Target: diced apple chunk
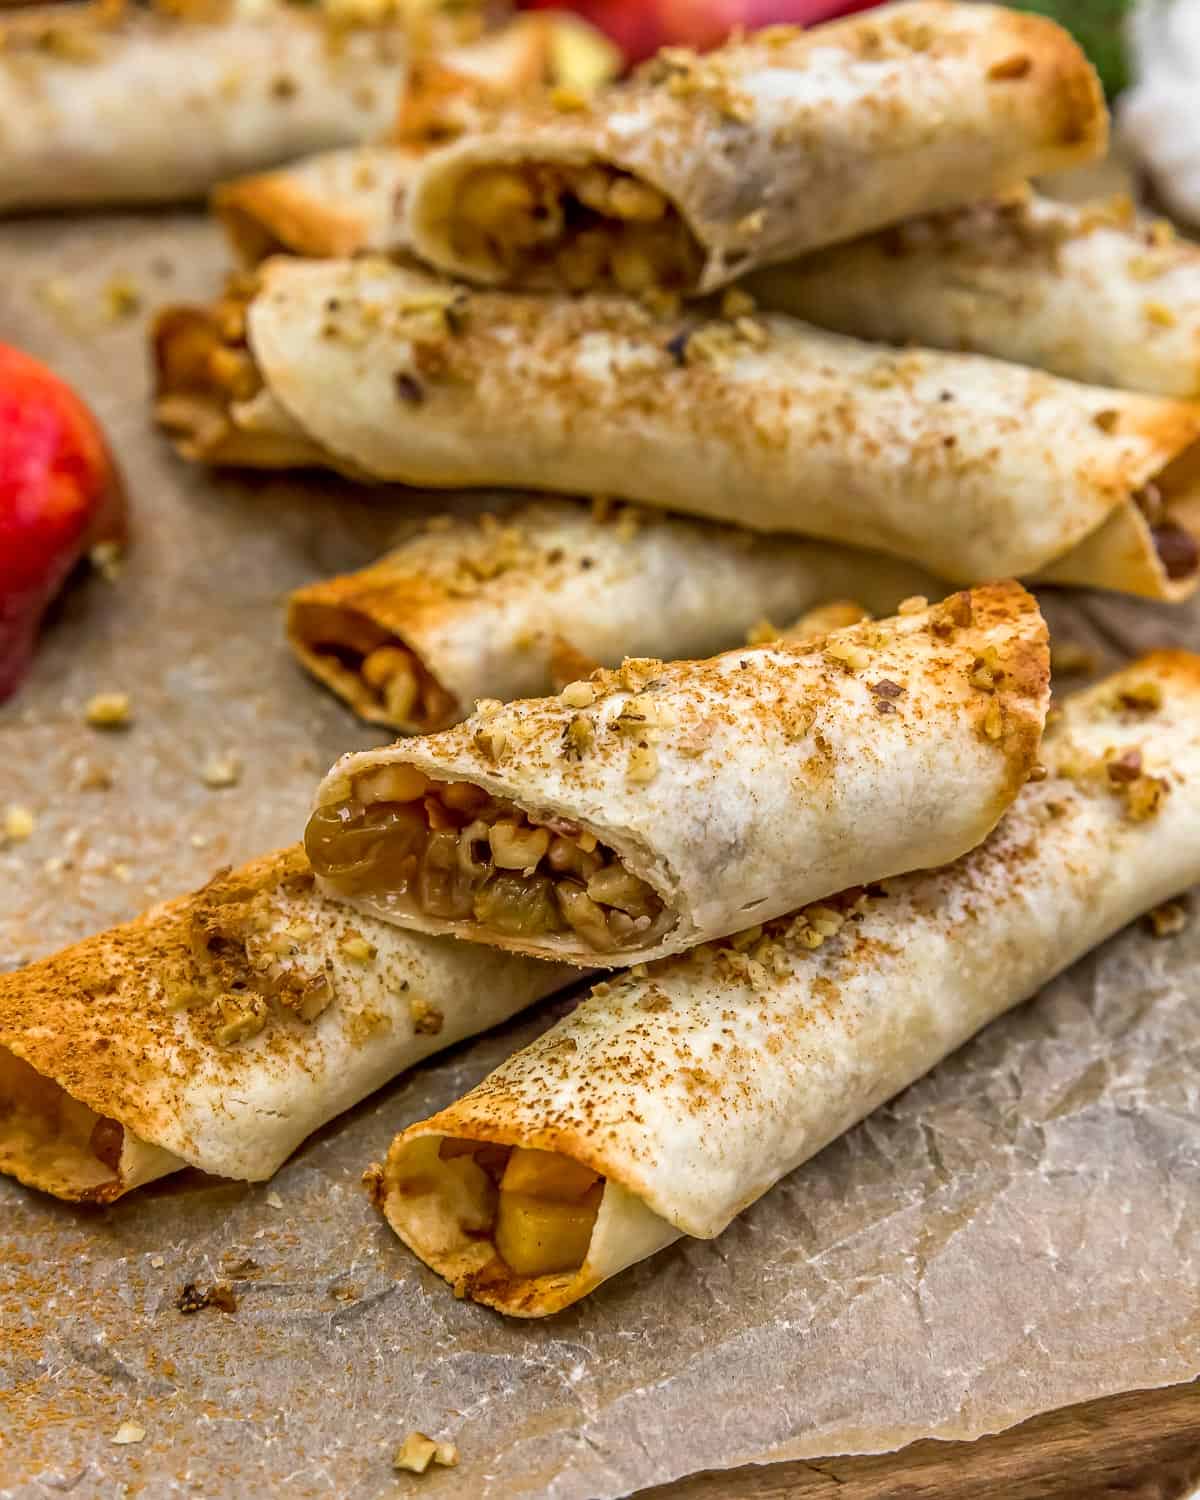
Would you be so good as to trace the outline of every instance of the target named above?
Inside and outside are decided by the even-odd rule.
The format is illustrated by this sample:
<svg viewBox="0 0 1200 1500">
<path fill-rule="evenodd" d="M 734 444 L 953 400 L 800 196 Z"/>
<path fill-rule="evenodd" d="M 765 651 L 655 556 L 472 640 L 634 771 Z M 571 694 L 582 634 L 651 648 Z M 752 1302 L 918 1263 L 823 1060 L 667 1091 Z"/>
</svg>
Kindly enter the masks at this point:
<svg viewBox="0 0 1200 1500">
<path fill-rule="evenodd" d="M 604 1186 L 598 1182 L 577 1202 L 555 1202 L 522 1193 L 501 1191 L 493 1236 L 497 1250 L 510 1269 L 522 1276 L 537 1276 L 577 1269 L 585 1261 Z"/>
<path fill-rule="evenodd" d="M 517 1147 L 511 1154 L 501 1184 L 501 1191 L 525 1194 L 556 1202 L 570 1202 L 580 1200 L 597 1182 L 598 1174 L 557 1152 Z"/>
</svg>

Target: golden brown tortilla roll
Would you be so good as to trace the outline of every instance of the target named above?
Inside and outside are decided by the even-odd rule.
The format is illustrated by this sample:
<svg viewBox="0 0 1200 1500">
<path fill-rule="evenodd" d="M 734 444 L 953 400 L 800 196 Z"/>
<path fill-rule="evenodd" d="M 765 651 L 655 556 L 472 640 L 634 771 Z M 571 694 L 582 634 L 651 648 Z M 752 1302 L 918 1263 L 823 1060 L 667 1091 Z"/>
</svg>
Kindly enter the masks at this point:
<svg viewBox="0 0 1200 1500">
<path fill-rule="evenodd" d="M 1059 203 L 1026 193 L 896 225 L 877 235 L 761 272 L 747 280 L 747 288 L 762 304 L 844 334 L 872 340 L 975 352 L 1036 367 L 1075 380 L 1171 397 L 1200 397 L 1200 246 L 1176 237 L 1167 222 L 1136 215 L 1128 198 L 1084 206 Z"/>
<path fill-rule="evenodd" d="M 384 1167 L 368 1174 L 377 1201 L 402 1239 L 462 1295 L 522 1317 L 552 1314 L 682 1235 L 713 1238 L 772 1185 L 1127 922 L 1200 879 L 1200 658 L 1161 651 L 1070 701 L 1044 743 L 1047 778 L 1028 786 L 986 842 L 947 868 L 888 880 L 598 986 L 590 999 L 455 1104 L 397 1136 Z"/>
<path fill-rule="evenodd" d="M 505 292 L 467 292 L 421 271 L 365 257 L 351 262 L 268 261 L 250 284 L 208 308 L 167 310 L 158 324 L 159 415 L 187 456 L 212 461 L 322 461 L 347 472 L 425 486 L 480 486 L 610 495 L 767 531 L 800 533 L 888 552 L 962 584 L 1013 574 L 1181 600 L 1200 583 L 1200 405 L 1070 382 L 983 356 L 886 347 L 844 338 L 780 314 L 750 315 L 737 303 L 658 320 L 630 299 L 609 295 L 560 300 Z"/>
<path fill-rule="evenodd" d="M 9 975 L 0 975 L 0 1171 L 63 1198 L 104 1202 L 186 1165 L 244 1180 L 267 1179 L 311 1132 L 432 1052 L 497 1023 L 566 982 L 571 973 L 555 966 L 486 954 L 480 949 L 410 935 L 320 899 L 302 850 L 294 847 L 217 877 L 201 890 Z"/>
<path fill-rule="evenodd" d="M 607 283 L 636 294 L 650 289 L 707 292 L 748 271 L 922 213 L 975 200 L 1047 171 L 1060 170 L 1103 154 L 1108 122 L 1100 87 L 1086 58 L 1066 32 L 1043 18 L 987 5 L 918 0 L 805 31 L 775 26 L 702 56 L 668 48 L 625 85 L 589 101 L 569 97 L 564 108 L 536 104 L 431 156 L 410 193 L 408 238 L 418 254 L 435 267 L 484 283 L 577 290 Z"/>
<path fill-rule="evenodd" d="M 582 964 L 644 961 L 695 946 L 845 888 L 906 870 L 944 864 L 978 843 L 1010 804 L 1035 762 L 1048 702 L 1049 659 L 1046 627 L 1033 598 L 1014 582 L 957 594 L 931 609 L 916 599 L 909 612 L 802 643 L 778 641 L 699 662 L 632 661 L 569 685 L 556 698 L 480 705 L 471 720 L 439 734 L 341 758 L 321 785 L 305 837 L 308 855 L 326 893 L 384 920 L 523 953 Z"/>
<path fill-rule="evenodd" d="M 293 649 L 303 664 L 366 719 L 414 734 L 445 728 L 469 714 L 477 700 L 540 697 L 600 666 L 616 666 L 626 657 L 701 658 L 740 643 L 763 618 L 785 622 L 818 602 L 851 590 L 868 601 L 874 614 L 890 614 L 903 599 L 922 593 L 937 598 L 946 590 L 924 571 L 878 554 L 798 539 L 757 537 L 742 531 L 625 507 L 586 507 L 568 500 L 534 500 L 504 514 L 471 519 L 442 518 L 363 571 L 304 586 L 290 598 L 287 629 Z"/>
<path fill-rule="evenodd" d="M 391 127 L 404 81 L 407 51 L 404 28 L 395 21 L 350 27 L 320 10 L 270 1 L 252 9 L 234 4 L 180 7 L 186 14 L 157 13 L 134 6 L 53 6 L 5 20 L 0 46 L 0 115 L 5 121 L 0 167 L 0 212 L 108 204 L 165 203 L 199 197 L 221 179 L 300 156 L 377 138 Z"/>
</svg>

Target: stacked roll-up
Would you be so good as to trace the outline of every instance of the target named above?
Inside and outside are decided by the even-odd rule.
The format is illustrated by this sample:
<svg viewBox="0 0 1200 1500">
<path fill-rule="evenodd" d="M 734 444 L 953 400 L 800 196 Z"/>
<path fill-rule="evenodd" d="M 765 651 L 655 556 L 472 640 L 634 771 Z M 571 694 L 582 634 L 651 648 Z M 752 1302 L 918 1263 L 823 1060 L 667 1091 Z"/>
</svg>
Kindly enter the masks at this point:
<svg viewBox="0 0 1200 1500">
<path fill-rule="evenodd" d="M 404 1131 L 369 1180 L 373 1195 L 399 1236 L 462 1294 L 521 1317 L 551 1314 L 683 1235 L 712 1238 L 782 1177 L 1131 919 L 1200 879 L 1200 657 L 1166 652 L 1153 655 L 1068 703 L 1045 742 L 1046 779 L 1029 786 L 986 843 L 948 867 L 850 891 L 793 915 L 601 985 L 573 1013 L 448 1108 Z"/>
<path fill-rule="evenodd" d="M 879 549 L 968 584 L 1007 574 L 1030 575 L 1172 599 L 1183 598 L 1200 582 L 1200 496 L 1194 445 L 1200 436 L 1200 404 L 1077 383 L 980 355 L 884 347 L 825 332 L 782 314 L 720 316 L 699 310 L 660 320 L 629 298 L 598 294 L 572 299 L 456 288 L 425 272 L 367 257 L 353 262 L 274 260 L 212 310 L 173 310 L 158 326 L 159 412 L 188 454 L 219 461 L 235 448 L 244 461 L 261 445 L 267 465 L 291 444 L 296 462 L 324 461 L 350 472 L 423 486 L 503 486 L 614 495 L 766 531 L 801 533 Z"/>
</svg>

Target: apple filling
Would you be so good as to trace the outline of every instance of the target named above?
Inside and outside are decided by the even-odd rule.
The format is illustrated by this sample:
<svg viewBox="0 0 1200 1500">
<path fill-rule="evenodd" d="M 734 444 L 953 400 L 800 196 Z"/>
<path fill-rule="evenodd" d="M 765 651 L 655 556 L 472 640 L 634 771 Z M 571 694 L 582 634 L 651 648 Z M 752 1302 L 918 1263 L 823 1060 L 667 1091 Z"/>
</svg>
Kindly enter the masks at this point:
<svg viewBox="0 0 1200 1500">
<path fill-rule="evenodd" d="M 694 237 L 668 199 L 655 188 L 620 170 L 594 163 L 580 166 L 538 164 L 480 167 L 464 178 L 456 194 L 450 230 L 454 251 L 521 284 L 580 291 L 599 285 L 613 285 L 630 294 L 690 287 L 698 281 L 704 257 Z"/>
<path fill-rule="evenodd" d="M 626 868 L 618 856 L 576 825 L 557 818 L 538 822 L 512 803 L 467 782 L 435 783 L 411 766 L 393 765 L 366 772 L 337 789 L 337 796 L 314 811 L 305 833 L 306 851 L 314 869 L 342 896 L 369 899 L 394 911 L 478 926 L 510 939 L 568 938 L 599 955 L 654 942 L 668 928 L 671 919 L 654 889 Z"/>
<path fill-rule="evenodd" d="M 355 705 L 372 711 L 372 716 L 400 730 L 427 732 L 451 725 L 459 716 L 459 702 L 430 674 L 413 650 L 363 616 L 349 610 L 315 604 L 294 607 L 290 627 L 313 669 Z"/>
<path fill-rule="evenodd" d="M 472 1196 L 483 1203 L 486 1226 L 475 1232 L 489 1235 L 501 1260 L 517 1275 L 532 1277 L 578 1270 L 586 1259 L 604 1189 L 604 1178 L 560 1153 L 521 1147 L 514 1148 L 447 1137 L 439 1145 L 439 1158 L 479 1176 Z"/>
<path fill-rule="evenodd" d="M 117 1121 L 99 1114 L 70 1096 L 61 1087 L 6 1050 L 0 1048 L 0 1158 L 10 1154 L 41 1172 L 48 1170 L 59 1176 L 66 1172 L 84 1188 L 98 1186 L 118 1172 L 124 1141 L 124 1129 Z"/>
</svg>

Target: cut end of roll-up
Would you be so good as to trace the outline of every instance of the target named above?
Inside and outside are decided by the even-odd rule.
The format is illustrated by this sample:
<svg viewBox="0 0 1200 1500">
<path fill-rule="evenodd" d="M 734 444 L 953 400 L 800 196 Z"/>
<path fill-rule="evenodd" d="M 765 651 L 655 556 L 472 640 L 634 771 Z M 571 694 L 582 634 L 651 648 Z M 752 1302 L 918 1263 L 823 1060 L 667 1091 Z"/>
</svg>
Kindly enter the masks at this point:
<svg viewBox="0 0 1200 1500">
<path fill-rule="evenodd" d="M 180 1169 L 186 1163 L 170 1153 L 143 1141 L 115 1120 L 86 1106 L 14 1053 L 0 1047 L 0 1171 L 22 1183 L 65 1200 L 86 1203 L 109 1203 L 135 1188 Z"/>
<path fill-rule="evenodd" d="M 151 341 L 156 383 L 154 413 L 181 456 L 193 462 L 274 469 L 322 467 L 352 472 L 314 443 L 282 408 L 266 388 L 245 340 L 245 313 L 258 285 L 251 274 L 231 275 L 224 296 L 205 306 L 178 305 L 164 308 L 154 320 Z"/>
<path fill-rule="evenodd" d="M 429 669 L 418 650 L 404 636 L 387 629 L 355 596 L 356 581 L 353 576 L 331 580 L 297 592 L 288 604 L 287 631 L 293 650 L 306 668 L 354 709 L 362 719 L 407 733 L 422 734 L 446 728 L 462 717 L 462 706 Z M 413 594 L 436 591 L 411 578 L 405 603 L 413 605 Z"/>
<path fill-rule="evenodd" d="M 1030 594 L 1009 582 L 958 594 L 931 609 L 918 599 L 907 613 L 802 643 L 779 641 L 695 663 L 636 659 L 567 686 L 557 698 L 481 703 L 471 720 L 437 735 L 343 758 L 323 782 L 304 840 L 324 892 L 388 922 L 584 966 L 654 959 L 744 928 L 842 888 L 955 858 L 983 838 L 1015 796 L 1036 758 L 1047 703 L 1048 653 L 1045 625 Z M 908 804 L 903 827 L 893 817 L 897 796 Z M 847 824 L 870 831 L 862 839 L 843 836 Z"/>
<path fill-rule="evenodd" d="M 681 48 L 665 49 L 623 86 L 557 110 L 543 104 L 509 114 L 497 127 L 434 154 L 413 185 L 407 229 L 412 246 L 429 263 L 482 283 L 576 291 L 609 284 L 631 293 L 705 294 L 751 269 L 912 216 L 1013 186 L 1034 173 L 1065 168 L 1103 151 L 1108 119 L 1096 76 L 1069 35 L 1050 21 L 995 7 L 915 3 L 818 27 L 811 32 L 775 26 L 701 56 Z"/>
<path fill-rule="evenodd" d="M 634 1194 L 546 1136 L 531 1146 L 488 1121 L 473 1135 L 470 1122 L 457 1122 L 454 1109 L 396 1138 L 384 1167 L 372 1169 L 364 1179 L 373 1200 L 402 1241 L 454 1287 L 455 1293 L 516 1317 L 539 1318 L 566 1309 L 613 1275 L 678 1239 L 680 1231 L 654 1213 Z"/>
<path fill-rule="evenodd" d="M 1102 588 L 1170 602 L 1180 602 L 1190 597 L 1200 584 L 1200 402 L 1170 402 L 1159 423 L 1161 448 L 1176 455 L 1139 483 L 1133 494 L 1111 512 L 1107 520 L 1073 549 L 1037 574 L 1039 581 Z M 1112 418 L 1111 430 L 1118 431 L 1122 423 L 1115 412 L 1099 414 Z"/>
</svg>

